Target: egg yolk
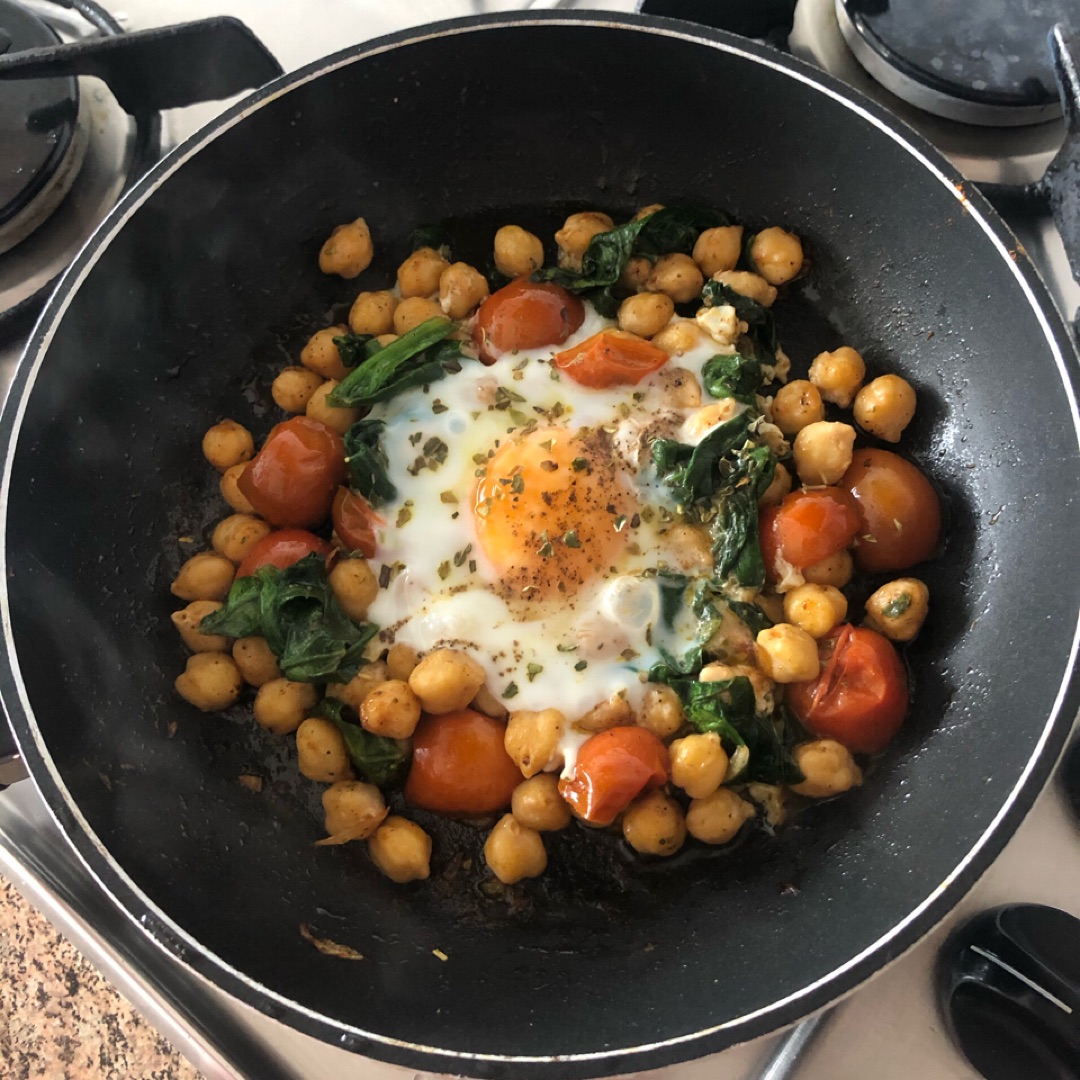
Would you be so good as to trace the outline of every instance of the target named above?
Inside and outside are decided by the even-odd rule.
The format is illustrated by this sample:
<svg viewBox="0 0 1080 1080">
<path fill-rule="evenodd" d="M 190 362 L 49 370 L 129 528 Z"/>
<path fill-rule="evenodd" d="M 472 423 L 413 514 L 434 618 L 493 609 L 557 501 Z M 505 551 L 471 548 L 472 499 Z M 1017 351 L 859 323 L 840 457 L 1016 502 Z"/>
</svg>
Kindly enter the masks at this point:
<svg viewBox="0 0 1080 1080">
<path fill-rule="evenodd" d="M 478 537 L 483 551 L 500 576 L 499 589 L 507 598 L 544 599 L 568 594 L 614 565 L 627 543 L 635 502 L 621 468 L 611 454 L 608 436 L 601 430 L 587 430 L 571 434 L 561 429 L 540 429 L 506 440 L 486 462 L 485 473 L 476 483 L 473 507 Z"/>
</svg>

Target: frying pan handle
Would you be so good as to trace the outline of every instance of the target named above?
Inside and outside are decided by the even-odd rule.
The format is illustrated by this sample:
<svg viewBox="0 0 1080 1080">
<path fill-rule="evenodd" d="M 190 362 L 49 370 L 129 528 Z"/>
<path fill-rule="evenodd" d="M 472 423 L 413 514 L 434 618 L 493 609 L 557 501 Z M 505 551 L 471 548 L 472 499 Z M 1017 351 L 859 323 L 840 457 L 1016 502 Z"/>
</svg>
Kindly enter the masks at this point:
<svg viewBox="0 0 1080 1080">
<path fill-rule="evenodd" d="M 0 55 L 0 80 L 90 75 L 105 81 L 122 109 L 133 116 L 230 97 L 244 90 L 261 86 L 284 72 L 277 60 L 245 24 L 232 17 L 217 17 L 187 23 Z M 5 46 L 0 40 L 0 54 Z"/>
</svg>

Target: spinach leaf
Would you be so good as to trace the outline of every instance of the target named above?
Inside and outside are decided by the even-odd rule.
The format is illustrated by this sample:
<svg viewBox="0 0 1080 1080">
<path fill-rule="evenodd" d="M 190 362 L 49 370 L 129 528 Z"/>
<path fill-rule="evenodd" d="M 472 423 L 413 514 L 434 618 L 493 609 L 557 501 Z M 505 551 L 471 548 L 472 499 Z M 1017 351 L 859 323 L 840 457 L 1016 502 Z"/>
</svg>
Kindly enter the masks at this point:
<svg viewBox="0 0 1080 1080">
<path fill-rule="evenodd" d="M 759 588 L 764 584 L 765 570 L 760 543 L 758 524 L 758 501 L 773 478 L 776 462 L 771 450 L 765 445 L 737 453 L 734 467 L 717 502 L 717 512 L 710 526 L 715 579 L 720 583 L 731 574 L 741 586 Z"/>
<path fill-rule="evenodd" d="M 691 253 L 700 233 L 707 229 L 732 224 L 732 219 L 722 211 L 692 204 L 671 204 L 649 216 L 639 234 L 632 253 L 653 259 L 669 253 Z"/>
<path fill-rule="evenodd" d="M 761 363 L 770 364 L 775 362 L 777 343 L 774 320 L 770 310 L 751 298 L 744 296 L 725 284 L 711 279 L 705 283 L 702 292 L 702 300 L 706 307 L 729 305 L 734 308 L 739 319 L 748 325 L 746 337 L 754 348 L 754 355 Z"/>
<path fill-rule="evenodd" d="M 668 629 L 672 629 L 677 615 L 683 604 L 683 600 L 689 579 L 684 575 L 666 571 L 659 574 L 657 580 L 660 593 L 661 618 L 663 623 Z"/>
<path fill-rule="evenodd" d="M 687 719 L 699 733 L 715 732 L 730 746 L 745 745 L 746 741 L 741 730 L 753 720 L 755 708 L 753 686 L 745 675 L 714 682 L 700 682 L 693 680 L 676 680 L 672 685 L 681 699 Z"/>
<path fill-rule="evenodd" d="M 284 570 L 271 566 L 261 567 L 254 575 L 236 580 L 223 607 L 200 621 L 200 632 L 238 636 L 262 636 L 279 661 L 283 676 L 294 681 L 309 682 L 348 681 L 362 665 L 364 647 L 377 631 L 375 624 L 353 622 L 342 611 L 329 585 L 323 557 L 313 553 Z"/>
<path fill-rule="evenodd" d="M 365 497 L 373 507 L 396 498 L 397 488 L 388 476 L 388 459 L 380 443 L 380 438 L 385 425 L 381 419 L 363 419 L 353 424 L 344 436 L 346 459 L 350 474 L 350 484 Z"/>
<path fill-rule="evenodd" d="M 659 478 L 666 483 L 679 506 L 686 507 L 701 499 L 710 497 L 722 486 L 724 479 L 720 469 L 720 462 L 746 441 L 751 421 L 749 416 L 743 413 L 719 425 L 695 447 L 667 439 L 657 439 L 652 444 L 651 453 Z"/>
<path fill-rule="evenodd" d="M 435 382 L 450 372 L 459 370 L 462 354 L 460 342 L 445 340 L 456 327 L 449 319 L 433 317 L 370 356 L 351 371 L 327 397 L 327 402 L 333 407 L 364 407 L 390 398 L 407 389 Z"/>
<path fill-rule="evenodd" d="M 760 607 L 752 603 L 730 600 L 726 600 L 728 606 L 733 612 L 751 631 L 756 636 L 761 630 L 770 628 L 774 625 L 772 621 Z"/>
<path fill-rule="evenodd" d="M 378 351 L 381 347 L 372 335 L 362 334 L 355 334 L 350 332 L 343 335 L 333 337 L 333 342 L 337 348 L 343 364 L 352 369 Z"/>
<path fill-rule="evenodd" d="M 402 779 L 409 757 L 396 740 L 370 733 L 360 726 L 354 712 L 342 702 L 326 697 L 315 709 L 316 714 L 332 721 L 342 734 L 351 759 L 356 769 L 366 781 L 378 787 L 387 787 L 395 785 Z"/>
<path fill-rule="evenodd" d="M 706 362 L 702 369 L 702 382 L 708 393 L 715 398 L 731 398 L 751 406 L 755 406 L 755 395 L 762 390 L 762 362 L 755 356 L 745 357 L 736 353 L 728 355 L 716 355 Z"/>
<path fill-rule="evenodd" d="M 629 222 L 593 236 L 582 258 L 580 271 L 559 267 L 551 267 L 538 270 L 532 276 L 532 280 L 553 282 L 573 292 L 580 292 L 615 285 L 631 257 L 636 239 L 650 217 Z"/>
</svg>

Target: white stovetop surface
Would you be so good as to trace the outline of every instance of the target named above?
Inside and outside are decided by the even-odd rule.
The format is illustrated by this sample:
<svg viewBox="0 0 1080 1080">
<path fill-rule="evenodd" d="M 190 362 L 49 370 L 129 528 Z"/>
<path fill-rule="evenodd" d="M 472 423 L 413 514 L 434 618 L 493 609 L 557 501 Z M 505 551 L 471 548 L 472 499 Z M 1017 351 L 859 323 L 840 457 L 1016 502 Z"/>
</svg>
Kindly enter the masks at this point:
<svg viewBox="0 0 1080 1080">
<path fill-rule="evenodd" d="M 263 1080 L 262 1074 L 237 1072 L 217 1046 L 168 1003 L 168 990 L 193 983 L 206 1012 L 222 1025 L 252 1038 L 290 1080 L 388 1080 L 423 1079 L 415 1072 L 361 1058 L 298 1033 L 227 997 L 159 952 L 95 893 L 28 780 L 0 793 L 0 868 L 209 1079 L 216 1080 Z M 975 1080 L 976 1075 L 954 1049 L 943 1028 L 932 993 L 932 973 L 938 947 L 950 928 L 975 912 L 1000 903 L 1028 900 L 1055 905 L 1080 917 L 1080 832 L 1056 783 L 1051 783 L 995 864 L 947 920 L 917 946 L 855 992 L 837 1008 L 793 1073 L 801 1080 L 905 1080 Z M 376 0 L 320 0 L 301 6 L 290 0 L 118 0 L 111 9 L 131 30 L 222 14 L 237 15 L 255 30 L 287 70 L 364 39 L 439 18 L 519 7 L 522 3 L 424 0 L 389 3 Z M 652 1080 L 744 1080 L 758 1076 L 781 1039 L 771 1036 L 698 1061 L 638 1076 Z M 177 141 L 214 116 L 225 102 L 169 113 L 167 131 Z M 10 348 L 0 351 L 0 386 L 6 386 L 18 354 Z M 633 0 L 597 0 L 580 6 L 625 11 L 635 8 Z M 44 855 L 41 865 L 27 855 L 32 848 Z M 1060 263 L 1061 254 L 1050 246 L 1050 256 Z M 1064 294 L 1074 302 L 1071 281 Z M 143 950 L 143 964 L 131 949 Z M 542 1 L 537 7 L 565 6 Z"/>
</svg>

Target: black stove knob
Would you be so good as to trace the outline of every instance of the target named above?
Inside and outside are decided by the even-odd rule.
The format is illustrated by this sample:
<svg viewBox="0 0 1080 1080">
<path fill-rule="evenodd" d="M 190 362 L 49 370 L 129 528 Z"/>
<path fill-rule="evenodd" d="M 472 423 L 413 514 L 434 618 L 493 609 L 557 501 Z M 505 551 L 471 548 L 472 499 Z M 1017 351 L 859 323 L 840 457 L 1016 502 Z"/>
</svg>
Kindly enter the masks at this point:
<svg viewBox="0 0 1080 1080">
<path fill-rule="evenodd" d="M 983 912 L 950 936 L 939 955 L 938 986 L 940 1003 L 951 1033 L 973 1066 L 988 1080 L 1080 1080 L 1080 920 L 1060 910 L 1043 905 L 1015 904 Z"/>
<path fill-rule="evenodd" d="M 1060 772 L 1060 778 L 1067 798 L 1076 817 L 1080 821 L 1080 738 L 1077 738 L 1065 753 Z"/>
</svg>

